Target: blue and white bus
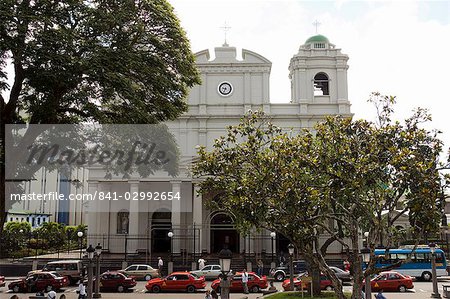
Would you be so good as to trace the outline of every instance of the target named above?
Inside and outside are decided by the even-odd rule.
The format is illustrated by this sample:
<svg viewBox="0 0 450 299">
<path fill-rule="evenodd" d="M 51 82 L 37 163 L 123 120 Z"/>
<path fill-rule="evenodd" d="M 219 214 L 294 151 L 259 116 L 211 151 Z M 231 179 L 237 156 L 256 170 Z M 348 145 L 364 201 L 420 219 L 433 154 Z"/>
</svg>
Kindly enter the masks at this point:
<svg viewBox="0 0 450 299">
<path fill-rule="evenodd" d="M 419 278 L 426 281 L 430 281 L 432 277 L 431 255 L 431 251 L 429 247 L 418 247 L 413 252 L 412 248 L 389 249 L 387 255 L 385 249 L 375 249 L 375 255 L 377 256 L 376 267 L 379 268 L 391 265 L 397 262 L 406 260 L 411 255 L 411 261 L 402 263 L 399 267 L 392 269 L 393 270 L 406 275 Z M 436 271 L 437 277 L 447 275 L 446 266 L 447 268 L 446 258 L 443 250 L 437 248 L 435 249 L 436 263 Z"/>
</svg>

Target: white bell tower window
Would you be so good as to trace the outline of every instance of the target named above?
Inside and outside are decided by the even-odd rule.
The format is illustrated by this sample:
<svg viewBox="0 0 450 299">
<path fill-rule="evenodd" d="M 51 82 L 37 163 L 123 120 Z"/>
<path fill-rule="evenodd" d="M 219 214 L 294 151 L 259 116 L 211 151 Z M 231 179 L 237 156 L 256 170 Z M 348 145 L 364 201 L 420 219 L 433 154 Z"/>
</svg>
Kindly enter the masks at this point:
<svg viewBox="0 0 450 299">
<path fill-rule="evenodd" d="M 314 78 L 314 95 L 317 96 L 325 95 L 329 95 L 329 79 L 326 73 L 321 72 L 317 74 L 316 74 Z"/>
</svg>

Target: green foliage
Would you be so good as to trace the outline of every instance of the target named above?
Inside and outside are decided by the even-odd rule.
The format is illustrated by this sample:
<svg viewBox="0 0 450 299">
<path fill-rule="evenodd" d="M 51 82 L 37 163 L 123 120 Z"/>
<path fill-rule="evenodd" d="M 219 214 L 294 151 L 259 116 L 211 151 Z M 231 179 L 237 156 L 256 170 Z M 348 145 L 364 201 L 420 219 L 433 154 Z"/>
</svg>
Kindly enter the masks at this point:
<svg viewBox="0 0 450 299">
<path fill-rule="evenodd" d="M 14 64 L 14 84 L 11 88 L 11 96 L 3 112 L 9 123 L 14 123 L 20 120 L 19 112 L 26 112 L 24 120 L 33 123 L 72 123 L 84 120 L 93 120 L 105 123 L 153 123 L 174 118 L 186 109 L 185 98 L 189 87 L 199 82 L 198 76 L 188 41 L 169 3 L 165 0 L 115 1 L 23 1 L 7 0 L 0 3 L 0 63 L 4 67 L 10 58 Z M 2 91 L 7 88 L 6 79 L 9 75 L 3 67 L 0 75 Z"/>
<path fill-rule="evenodd" d="M 202 146 L 198 151 L 199 157 L 193 168 L 193 175 L 203 179 L 200 191 L 209 202 L 210 208 L 224 210 L 234 215 L 239 228 L 245 231 L 254 226 L 277 231 L 289 238 L 312 264 L 316 264 L 333 279 L 333 275 L 323 259 L 330 244 L 337 241 L 348 250 L 355 275 L 354 294 L 358 293 L 362 277 L 359 251 L 361 231 L 369 231 L 368 243 L 372 251 L 382 234 L 387 236 L 387 246 L 397 242 L 399 237 L 407 232 L 395 231 L 394 222 L 403 215 L 408 215 L 411 231 L 418 240 L 437 231 L 441 215 L 443 195 L 438 163 L 443 144 L 437 137 L 438 132 L 424 130 L 420 125 L 432 120 L 426 110 L 420 108 L 402 124 L 391 121 L 395 98 L 373 93 L 371 100 L 376 106 L 379 118 L 377 123 L 360 120 L 355 121 L 337 116 L 328 118 L 314 127 L 315 133 L 307 130 L 286 133 L 274 126 L 262 112 L 248 113 L 237 126 L 229 127 L 227 135 L 216 140 L 211 151 Z M 319 249 L 316 256 L 312 254 L 313 243 L 318 247 L 317 231 L 327 232 L 330 237 Z M 373 259 L 365 275 L 375 272 Z M 336 278 L 335 290 L 342 288 Z M 331 221 L 337 224 L 330 227 Z"/>
<path fill-rule="evenodd" d="M 187 109 L 186 99 L 189 88 L 200 81 L 188 40 L 170 4 L 165 0 L 105 1 L 101 0 L 85 1 L 78 0 L 64 1 L 52 1 L 46 0 L 30 1 L 0 0 L 0 171 L 0 194 L 5 194 L 5 138 L 12 138 L 13 131 L 6 129 L 5 124 L 43 124 L 86 123 L 151 124 L 174 119 Z M 0 199 L 0 231 L 2 231 L 7 209 L 3 195 Z M 27 131 L 25 140 L 34 141 L 39 134 Z M 7 82 L 14 82 L 10 87 Z"/>
</svg>

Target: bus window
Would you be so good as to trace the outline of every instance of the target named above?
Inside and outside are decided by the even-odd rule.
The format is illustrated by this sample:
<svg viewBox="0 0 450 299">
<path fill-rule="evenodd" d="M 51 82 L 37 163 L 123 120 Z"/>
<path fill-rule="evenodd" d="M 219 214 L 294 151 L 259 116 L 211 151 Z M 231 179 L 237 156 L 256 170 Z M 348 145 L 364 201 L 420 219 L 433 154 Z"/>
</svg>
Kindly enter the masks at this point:
<svg viewBox="0 0 450 299">
<path fill-rule="evenodd" d="M 423 253 L 416 253 L 415 256 L 415 262 L 420 263 L 421 263 L 425 262 L 425 254 Z"/>
<path fill-rule="evenodd" d="M 406 260 L 408 258 L 408 254 L 404 253 L 406 254 L 401 253 L 397 253 L 397 259 L 402 260 Z"/>
<path fill-rule="evenodd" d="M 436 258 L 436 263 L 443 263 L 443 257 L 442 253 L 437 253 L 435 254 Z"/>
<path fill-rule="evenodd" d="M 397 254 L 389 254 L 390 259 L 390 263 L 395 263 L 399 261 L 398 257 L 397 259 Z"/>
</svg>

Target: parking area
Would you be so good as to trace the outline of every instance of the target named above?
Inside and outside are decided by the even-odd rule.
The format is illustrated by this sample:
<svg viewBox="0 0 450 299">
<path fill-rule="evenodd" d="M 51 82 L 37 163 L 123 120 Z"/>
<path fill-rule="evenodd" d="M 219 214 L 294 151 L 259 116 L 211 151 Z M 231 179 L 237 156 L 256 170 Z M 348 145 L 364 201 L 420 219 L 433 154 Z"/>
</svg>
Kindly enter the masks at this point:
<svg viewBox="0 0 450 299">
<path fill-rule="evenodd" d="M 155 294 L 147 292 L 144 281 L 139 281 L 133 290 L 124 293 L 102 292 L 102 298 L 156 298 L 177 299 L 204 298 L 204 294 L 201 290 L 193 294 L 181 293 L 161 293 Z M 430 298 L 432 291 L 432 282 L 420 282 L 416 281 L 414 284 L 414 289 L 404 293 L 400 293 L 386 292 L 385 295 L 388 299 L 407 299 Z M 58 292 L 58 298 L 60 294 L 64 294 L 67 299 L 75 299 L 79 297 L 76 293 L 77 287 L 73 286 L 70 286 Z M 5 299 L 9 298 L 14 294 L 7 290 L 7 284 L 15 278 L 6 278 L 6 287 L 0 288 L 0 298 Z M 249 299 L 255 299 L 262 296 L 262 293 L 245 295 L 241 293 L 233 293 L 231 296 L 232 299 L 238 299 L 247 297 Z M 439 291 L 442 296 L 443 285 L 450 285 L 450 277 L 439 279 Z M 30 293 L 18 293 L 19 299 L 25 299 L 34 294 Z M 349 283 L 343 287 L 345 291 L 351 291 L 352 287 Z M 276 281 L 275 285 L 277 289 L 282 290 L 281 283 Z M 211 281 L 207 282 L 207 289 L 210 289 Z"/>
</svg>

